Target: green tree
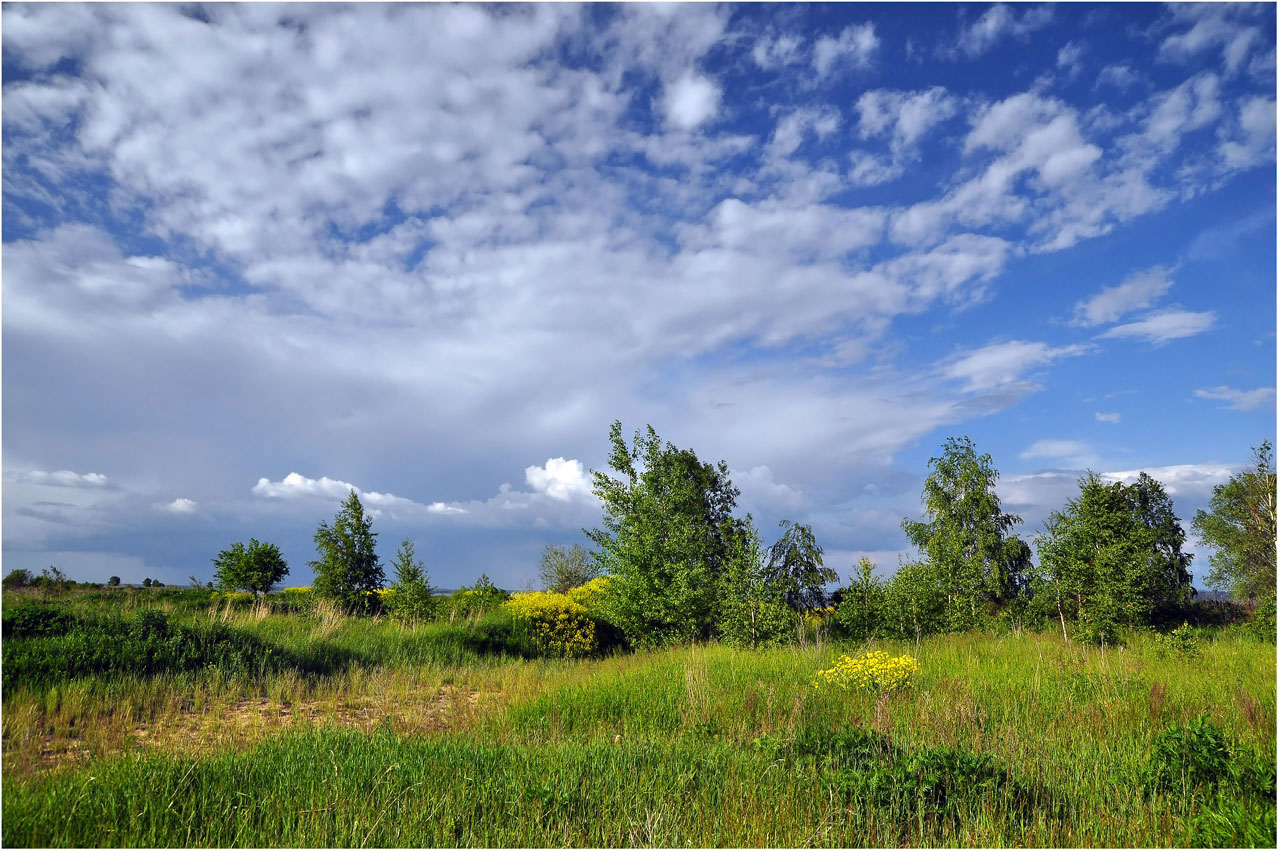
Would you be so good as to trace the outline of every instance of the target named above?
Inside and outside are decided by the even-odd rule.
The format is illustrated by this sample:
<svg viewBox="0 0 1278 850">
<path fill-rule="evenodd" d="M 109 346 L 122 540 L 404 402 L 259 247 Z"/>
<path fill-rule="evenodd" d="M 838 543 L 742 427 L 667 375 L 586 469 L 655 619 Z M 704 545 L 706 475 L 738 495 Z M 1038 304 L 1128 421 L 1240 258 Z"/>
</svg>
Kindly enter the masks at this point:
<svg viewBox="0 0 1278 850">
<path fill-rule="evenodd" d="M 142 584 L 143 588 L 148 588 L 152 587 L 153 583 L 152 579 L 148 577 L 145 577 Z"/>
<path fill-rule="evenodd" d="M 741 530 L 731 514 L 739 491 L 731 485 L 726 464 L 701 463 L 692 450 L 680 450 L 668 442 L 664 444 L 650 425 L 644 434 L 636 432 L 631 446 L 625 445 L 619 420 L 610 427 L 610 466 L 620 477 L 593 471 L 593 491 L 603 504 L 603 527 L 586 533 L 596 546 L 596 559 L 601 571 L 611 577 L 608 615 L 632 645 L 650 647 L 708 638 L 713 634 L 719 610 L 718 595 L 732 535 Z"/>
<path fill-rule="evenodd" d="M 930 562 L 913 562 L 902 564 L 886 586 L 883 593 L 884 631 L 886 635 L 919 641 L 925 636 L 943 631 L 953 623 L 949 579 L 938 566 Z"/>
<path fill-rule="evenodd" d="M 113 587 L 117 587 L 121 584 L 121 580 L 119 576 L 113 576 L 115 575 L 109 577 L 108 586 Z"/>
<path fill-rule="evenodd" d="M 221 551 L 212 562 L 215 568 L 215 578 L 219 588 L 262 594 L 269 593 L 274 585 L 290 572 L 277 546 L 251 538 L 247 547 L 241 542 L 234 543 L 229 549 Z M 191 578 L 193 588 L 201 586 L 197 578 Z"/>
<path fill-rule="evenodd" d="M 356 492 L 353 489 L 337 513 L 331 526 L 322 520 L 313 536 L 319 558 L 310 564 L 315 575 L 313 586 L 316 596 L 331 601 L 348 611 L 366 611 L 369 606 L 368 594 L 383 586 L 385 576 L 375 549 L 377 534 L 371 530 L 371 519 L 367 516 Z"/>
<path fill-rule="evenodd" d="M 722 606 L 718 627 L 722 639 L 729 645 L 754 648 L 784 643 L 795 634 L 798 618 L 786 600 L 786 585 L 771 579 L 763 557 L 762 544 L 751 520 L 748 516 L 741 530 L 730 538 L 728 556 L 725 561 L 720 598 Z"/>
<path fill-rule="evenodd" d="M 13 570 L 3 578 L 3 586 L 14 588 L 22 588 L 32 584 L 34 579 L 30 570 L 19 568 Z"/>
<path fill-rule="evenodd" d="M 559 545 L 547 545 L 542 553 L 539 571 L 539 575 L 546 590 L 557 593 L 562 593 L 585 584 L 598 576 L 598 567 L 589 556 L 588 552 L 579 544 L 574 544 L 570 547 Z"/>
<path fill-rule="evenodd" d="M 1067 617 L 1078 619 L 1078 638 L 1089 641 L 1115 641 L 1120 626 L 1146 625 L 1173 615 L 1189 600 L 1191 578 L 1188 569 L 1192 556 L 1182 552 L 1185 534 L 1174 514 L 1172 503 L 1159 482 L 1142 472 L 1135 484 L 1107 483 L 1092 473 L 1080 481 L 1080 496 L 1069 501 L 1064 511 L 1052 513 L 1037 541 L 1043 575 L 1050 583 L 1064 635 L 1068 638 Z"/>
<path fill-rule="evenodd" d="M 950 628 L 968 628 L 977 622 L 984 601 L 1002 605 L 1018 594 L 1024 585 L 1024 545 L 1017 546 L 1008 532 L 1021 521 L 1017 515 L 1004 513 L 994 487 L 998 477 L 989 454 L 978 455 L 970 437 L 947 438 L 940 456 L 929 459 L 930 472 L 924 484 L 923 501 L 928 521 L 903 520 L 903 531 L 937 569 L 945 590 Z"/>
<path fill-rule="evenodd" d="M 407 538 L 402 541 L 392 564 L 396 572 L 396 579 L 384 601 L 392 618 L 404 623 L 413 623 L 434 618 L 436 601 L 423 563 L 415 557 L 414 543 Z"/>
<path fill-rule="evenodd" d="M 1219 590 L 1229 590 L 1237 600 L 1251 604 L 1273 598 L 1278 577 L 1275 561 L 1278 521 L 1275 496 L 1276 480 L 1272 444 L 1265 440 L 1260 446 L 1253 448 L 1252 466 L 1231 477 L 1228 482 L 1214 487 L 1209 511 L 1198 510 L 1191 526 L 1202 542 L 1214 550 L 1210 559 L 1211 570 L 1206 580 L 1207 584 Z"/>
<path fill-rule="evenodd" d="M 857 571 L 849 576 L 849 585 L 838 592 L 839 599 L 834 619 L 837 626 L 845 637 L 858 641 L 871 639 L 884 631 L 886 612 L 886 589 L 884 583 L 873 575 L 875 564 L 868 558 L 862 556 L 857 565 Z"/>
<path fill-rule="evenodd" d="M 810 526 L 783 520 L 779 524 L 785 531 L 781 538 L 769 549 L 766 573 L 769 580 L 784 589 L 786 602 L 792 609 L 801 612 L 828 607 L 828 599 L 824 585 L 838 579 L 837 572 L 823 566 L 823 549 L 818 544 Z"/>
</svg>

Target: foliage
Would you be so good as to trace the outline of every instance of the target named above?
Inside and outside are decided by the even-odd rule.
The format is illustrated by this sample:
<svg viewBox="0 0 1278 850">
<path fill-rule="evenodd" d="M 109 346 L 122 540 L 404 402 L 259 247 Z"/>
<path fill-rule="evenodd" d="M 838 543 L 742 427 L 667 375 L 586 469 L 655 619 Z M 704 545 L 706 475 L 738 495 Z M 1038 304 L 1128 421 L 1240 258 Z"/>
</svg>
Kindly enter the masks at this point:
<svg viewBox="0 0 1278 850">
<path fill-rule="evenodd" d="M 722 579 L 721 600 L 722 607 L 718 622 L 718 630 L 724 642 L 730 645 L 754 648 L 785 643 L 794 633 L 797 618 L 786 600 L 787 582 L 772 577 L 773 572 L 764 565 L 760 539 L 748 517 L 744 529 L 732 537 Z"/>
<path fill-rule="evenodd" d="M 602 610 L 606 605 L 604 598 L 609 591 L 610 578 L 601 576 L 593 579 L 579 586 L 572 588 L 565 593 L 570 599 L 591 611 Z"/>
<path fill-rule="evenodd" d="M 1160 656 L 1197 657 L 1203 653 L 1201 643 L 1187 622 L 1166 634 L 1156 634 L 1154 643 L 1156 650 Z"/>
<path fill-rule="evenodd" d="M 769 582 L 783 588 L 786 602 L 791 608 L 800 612 L 827 607 L 829 601 L 824 586 L 837 578 L 837 572 L 823 566 L 823 549 L 817 543 L 810 525 L 803 525 L 784 520 L 778 524 L 785 530 L 782 536 L 769 550 L 765 576 Z"/>
<path fill-rule="evenodd" d="M 22 588 L 30 585 L 33 581 L 33 576 L 29 570 L 21 568 L 17 568 L 9 572 L 3 579 L 3 586 L 10 588 Z"/>
<path fill-rule="evenodd" d="M 1021 520 L 1017 515 L 1003 513 L 995 488 L 998 476 L 989 454 L 978 455 L 970 437 L 947 438 L 940 456 L 929 459 L 930 473 L 924 483 L 923 501 L 928 521 L 903 520 L 902 529 L 936 569 L 946 595 L 946 614 L 949 627 L 960 630 L 977 624 L 984 601 L 1002 605 L 1016 597 L 1024 587 L 1028 562 L 1028 548 L 1008 533 Z"/>
<path fill-rule="evenodd" d="M 910 686 L 921 671 L 919 663 L 913 656 L 905 655 L 894 657 L 883 651 L 871 651 L 854 659 L 844 654 L 833 667 L 818 671 L 813 685 L 818 688 L 822 683 L 846 690 L 852 688 L 882 693 L 890 693 Z"/>
<path fill-rule="evenodd" d="M 1177 520 L 1171 502 L 1159 482 L 1142 472 L 1135 484 L 1106 483 L 1093 473 L 1080 481 L 1080 497 L 1070 500 L 1063 512 L 1053 512 L 1037 542 L 1044 574 L 1055 585 L 1052 589 L 1060 618 L 1072 615 L 1078 619 L 1077 637 L 1088 642 L 1116 642 L 1120 626 L 1146 625 L 1181 612 L 1189 599 L 1191 578 L 1188 569 L 1192 556 L 1180 551 L 1186 537 Z"/>
<path fill-rule="evenodd" d="M 320 558 L 310 563 L 315 575 L 313 586 L 317 596 L 331 601 L 348 611 L 362 611 L 368 608 L 368 593 L 381 587 L 385 578 L 375 547 L 377 534 L 371 530 L 371 519 L 367 516 L 356 492 L 352 490 L 336 515 L 332 527 L 322 520 L 313 537 Z"/>
<path fill-rule="evenodd" d="M 883 582 L 873 575 L 875 564 L 869 559 L 863 556 L 857 564 L 857 572 L 849 575 L 850 585 L 841 589 L 834 619 L 838 632 L 843 636 L 854 641 L 868 640 L 885 631 L 886 601 L 886 590 Z"/>
<path fill-rule="evenodd" d="M 889 636 L 918 641 L 925 636 L 945 631 L 951 621 L 945 577 L 937 566 L 929 562 L 902 564 L 885 589 L 883 602 L 884 630 Z"/>
<path fill-rule="evenodd" d="M 247 547 L 241 542 L 234 543 L 230 549 L 221 551 L 213 561 L 218 588 L 225 590 L 240 590 L 260 594 L 270 593 L 273 586 L 288 574 L 289 570 L 277 546 L 251 538 Z M 193 580 L 193 586 L 199 587 L 199 580 Z"/>
<path fill-rule="evenodd" d="M 1231 759 L 1231 748 L 1228 736 L 1208 716 L 1200 715 L 1184 725 L 1175 724 L 1159 733 L 1152 742 L 1147 777 L 1152 787 L 1168 790 L 1190 790 L 1203 786 L 1216 786 L 1228 777 Z"/>
<path fill-rule="evenodd" d="M 631 446 L 625 445 L 619 420 L 610 427 L 610 466 L 620 477 L 593 471 L 593 491 L 603 504 L 603 527 L 586 533 L 597 547 L 596 559 L 602 571 L 613 579 L 609 615 L 633 645 L 651 647 L 708 638 L 713 634 L 719 609 L 718 595 L 732 536 L 739 529 L 731 514 L 739 491 L 731 483 L 725 461 L 716 466 L 700 462 L 693 450 L 680 450 L 667 441 L 664 445 L 650 425 L 645 434 L 635 433 Z"/>
<path fill-rule="evenodd" d="M 558 545 L 547 545 L 543 551 L 538 572 L 545 590 L 555 593 L 565 593 L 584 584 L 599 576 L 597 564 L 589 557 L 589 553 L 579 544 L 574 544 L 570 547 Z"/>
<path fill-rule="evenodd" d="M 1214 487 L 1209 511 L 1197 510 L 1191 527 L 1203 542 L 1214 549 L 1210 559 L 1211 571 L 1206 580 L 1210 587 L 1230 590 L 1237 600 L 1261 601 L 1274 596 L 1278 573 L 1275 566 L 1275 551 L 1278 544 L 1278 512 L 1275 493 L 1278 477 L 1275 473 L 1272 444 L 1265 440 L 1260 446 L 1254 448 L 1252 466 L 1230 478 L 1228 482 Z"/>
<path fill-rule="evenodd" d="M 514 616 L 517 623 L 541 653 L 566 658 L 578 658 L 592 655 L 598 648 L 594 622 L 584 606 L 562 594 L 544 591 L 513 594 L 504 605 Z"/>
<path fill-rule="evenodd" d="M 401 543 L 393 563 L 396 571 L 396 582 L 381 595 L 381 600 L 389 615 L 399 622 L 412 624 L 431 619 L 436 615 L 438 607 L 423 563 L 416 559 L 414 545 L 410 539 L 404 539 Z"/>
<path fill-rule="evenodd" d="M 117 587 L 121 585 L 121 580 L 119 576 L 111 575 L 108 580 L 108 586 L 113 587 Z"/>
<path fill-rule="evenodd" d="M 486 573 L 481 574 L 472 588 L 463 587 L 453 593 L 449 600 L 451 617 L 480 617 L 504 603 L 511 596 L 508 592 L 496 587 Z"/>
</svg>

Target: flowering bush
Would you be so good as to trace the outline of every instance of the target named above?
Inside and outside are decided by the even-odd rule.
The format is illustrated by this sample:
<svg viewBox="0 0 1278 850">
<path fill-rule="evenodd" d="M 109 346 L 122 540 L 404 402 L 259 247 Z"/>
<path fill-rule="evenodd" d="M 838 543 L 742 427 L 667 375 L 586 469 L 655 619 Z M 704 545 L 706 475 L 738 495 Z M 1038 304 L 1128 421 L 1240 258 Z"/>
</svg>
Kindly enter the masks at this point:
<svg viewBox="0 0 1278 850">
<path fill-rule="evenodd" d="M 813 686 L 819 688 L 822 684 L 838 686 L 843 689 L 855 688 L 881 692 L 891 692 L 910 686 L 922 669 L 916 659 L 908 655 L 893 657 L 882 651 L 873 651 L 854 659 L 844 654 L 832 668 L 818 672 Z"/>
<path fill-rule="evenodd" d="M 592 654 L 597 648 L 595 625 L 584 606 L 564 594 L 540 591 L 514 594 L 504 605 L 514 616 L 517 624 L 526 630 L 527 637 L 542 653 L 570 658 L 583 657 Z"/>
<path fill-rule="evenodd" d="M 593 610 L 600 607 L 607 592 L 610 579 L 606 577 L 597 577 L 584 584 L 566 591 L 566 596 L 571 600 L 588 609 Z"/>
</svg>

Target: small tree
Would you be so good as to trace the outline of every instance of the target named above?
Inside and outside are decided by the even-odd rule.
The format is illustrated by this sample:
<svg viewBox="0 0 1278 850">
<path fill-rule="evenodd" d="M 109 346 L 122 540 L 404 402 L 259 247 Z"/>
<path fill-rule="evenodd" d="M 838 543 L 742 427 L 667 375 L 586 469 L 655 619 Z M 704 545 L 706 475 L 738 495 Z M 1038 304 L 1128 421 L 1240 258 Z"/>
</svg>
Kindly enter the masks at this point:
<svg viewBox="0 0 1278 850">
<path fill-rule="evenodd" d="M 982 602 L 1005 604 L 1024 588 L 1025 548 L 1014 544 L 1016 538 L 1008 536 L 1011 528 L 1022 520 L 1016 515 L 1003 513 L 994 487 L 998 477 L 989 454 L 977 455 L 971 438 L 947 438 L 940 456 L 929 459 L 931 471 L 924 485 L 923 503 L 929 517 L 926 522 L 903 520 L 902 529 L 938 571 L 945 588 L 950 628 L 970 628 L 978 619 Z"/>
<path fill-rule="evenodd" d="M 781 538 L 769 549 L 766 576 L 769 581 L 783 588 L 786 602 L 792 609 L 801 613 L 827 607 L 829 601 L 824 586 L 838 577 L 834 570 L 823 566 L 823 549 L 817 543 L 811 527 L 782 520 L 779 524 L 785 531 Z"/>
<path fill-rule="evenodd" d="M 392 618 L 405 623 L 413 623 L 432 618 L 435 612 L 435 600 L 423 562 L 416 559 L 413 541 L 406 538 L 401 543 L 393 563 L 396 573 L 396 579 L 384 601 Z"/>
<path fill-rule="evenodd" d="M 116 587 L 120 586 L 121 582 L 121 577 L 113 575 L 108 580 L 108 586 L 112 587 Z"/>
<path fill-rule="evenodd" d="M 3 578 L 3 586 L 17 589 L 15 588 L 23 588 L 33 583 L 33 577 L 30 571 L 26 569 L 19 568 L 13 570 Z"/>
<path fill-rule="evenodd" d="M 593 562 L 588 553 L 580 544 L 574 544 L 570 547 L 559 545 L 547 545 L 542 553 L 539 574 L 544 587 L 549 592 L 564 593 L 573 588 L 581 586 L 598 576 L 599 572 L 597 565 Z"/>
<path fill-rule="evenodd" d="M 786 601 L 786 585 L 770 579 L 763 557 L 761 541 L 748 516 L 743 530 L 731 539 L 722 579 L 721 598 L 722 610 L 717 627 L 724 642 L 730 645 L 754 648 L 782 643 L 794 634 L 797 617 Z"/>
<path fill-rule="evenodd" d="M 845 636 L 853 640 L 867 640 L 876 636 L 885 628 L 885 585 L 873 575 L 875 565 L 869 558 L 863 557 L 858 562 L 857 571 L 849 576 L 850 585 L 841 590 L 839 603 L 835 615 L 835 623 Z"/>
<path fill-rule="evenodd" d="M 220 552 L 212 562 L 215 568 L 215 577 L 218 584 L 223 590 L 239 590 L 259 594 L 265 594 L 290 571 L 279 550 L 274 544 L 260 542 L 251 537 L 248 547 L 237 541 L 227 550 Z M 191 577 L 192 586 L 198 588 L 201 584 L 195 577 Z"/>
<path fill-rule="evenodd" d="M 1038 542 L 1042 572 L 1051 583 L 1063 632 L 1068 639 L 1067 619 L 1072 616 L 1079 621 L 1079 637 L 1088 641 L 1115 641 L 1120 626 L 1146 625 L 1175 613 L 1188 601 L 1191 577 L 1188 571 L 1191 556 L 1181 551 L 1185 536 L 1175 516 L 1170 500 L 1159 482 L 1142 472 L 1136 484 L 1106 483 L 1093 473 L 1080 481 L 1080 496 L 1068 502 L 1065 511 L 1052 513 Z"/>
<path fill-rule="evenodd" d="M 1275 561 L 1275 552 L 1278 545 L 1278 509 L 1275 496 L 1277 480 L 1275 472 L 1272 444 L 1266 441 L 1253 449 L 1252 466 L 1231 477 L 1228 482 L 1214 487 L 1209 511 L 1198 510 L 1191 526 L 1203 543 L 1214 549 L 1210 559 L 1211 571 L 1206 580 L 1213 588 L 1231 591 L 1238 601 L 1251 604 L 1273 598 L 1278 577 Z"/>
<path fill-rule="evenodd" d="M 375 549 L 377 534 L 371 531 L 371 520 L 365 513 L 356 491 L 352 490 L 337 513 L 331 527 L 322 520 L 313 538 L 320 558 L 310 563 L 315 575 L 313 587 L 317 597 L 329 600 L 351 612 L 367 610 L 369 593 L 381 587 L 386 579 Z"/>
<path fill-rule="evenodd" d="M 950 608 L 946 577 L 940 568 L 931 562 L 903 563 L 885 588 L 883 606 L 886 632 L 896 637 L 918 641 L 924 636 L 944 631 L 950 623 Z"/>
</svg>

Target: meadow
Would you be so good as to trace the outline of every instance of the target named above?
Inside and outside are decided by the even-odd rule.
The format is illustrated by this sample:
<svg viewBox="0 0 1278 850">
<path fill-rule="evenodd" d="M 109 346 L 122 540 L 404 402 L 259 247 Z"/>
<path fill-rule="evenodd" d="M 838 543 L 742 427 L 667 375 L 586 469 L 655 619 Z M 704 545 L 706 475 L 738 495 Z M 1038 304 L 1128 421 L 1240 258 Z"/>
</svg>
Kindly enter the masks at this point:
<svg viewBox="0 0 1278 850">
<path fill-rule="evenodd" d="M 817 629 L 792 646 L 752 651 L 711 644 L 571 660 L 527 657 L 498 612 L 414 626 L 290 605 L 284 597 L 243 605 L 204 592 L 117 590 L 50 597 L 5 593 L 3 656 L 3 842 L 4 846 L 1273 846 L 1275 838 L 1275 644 L 1239 627 L 1191 629 L 1177 639 L 1136 631 L 1119 647 L 1066 642 L 1058 631 L 951 634 L 910 642 L 842 643 Z M 817 672 L 869 650 L 914 657 L 919 668 L 910 685 L 888 692 L 819 686 Z"/>
</svg>

